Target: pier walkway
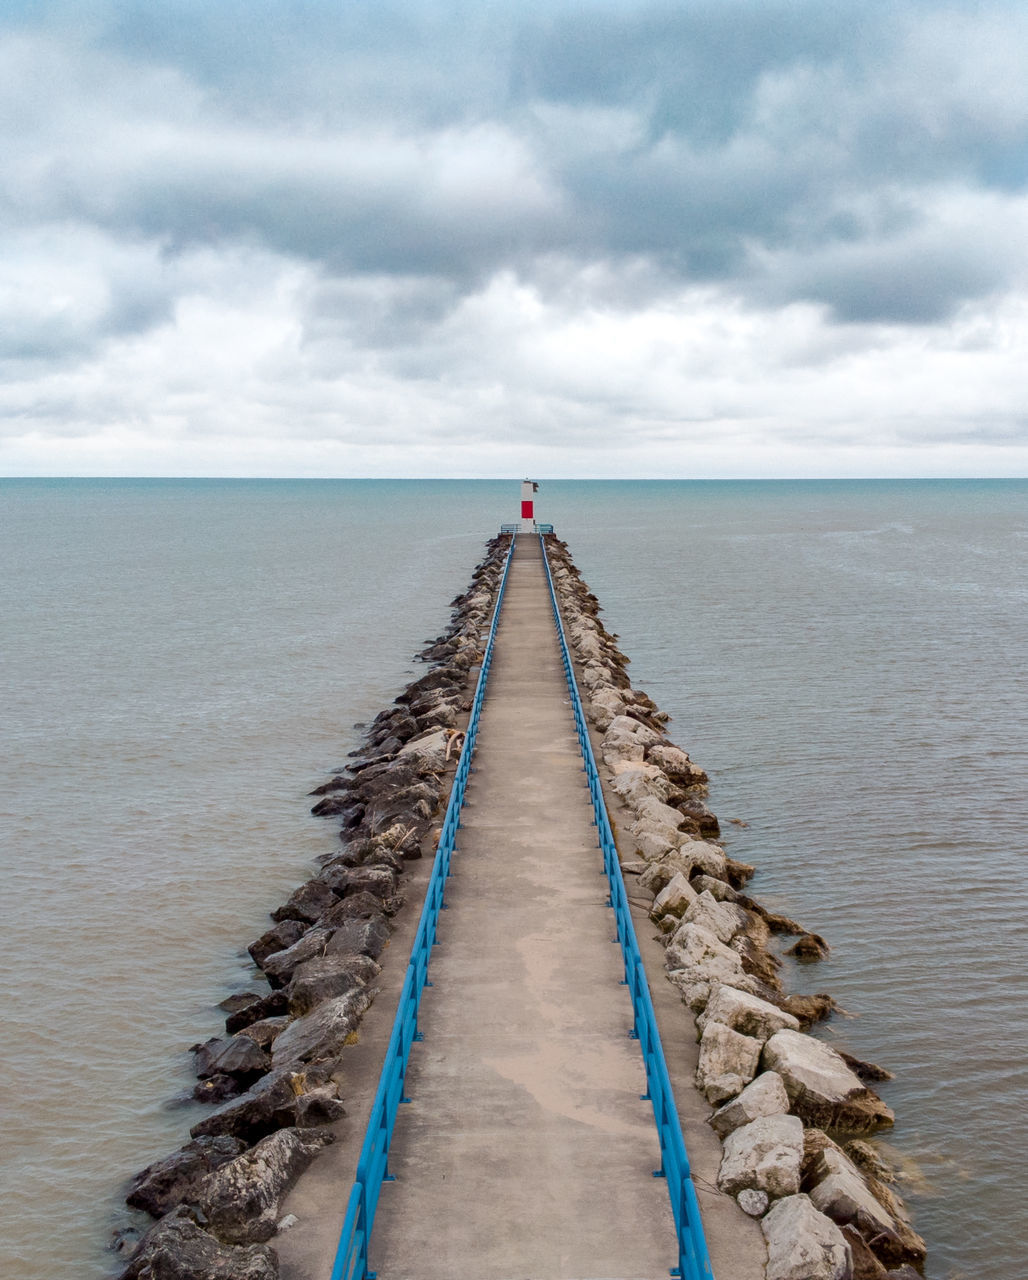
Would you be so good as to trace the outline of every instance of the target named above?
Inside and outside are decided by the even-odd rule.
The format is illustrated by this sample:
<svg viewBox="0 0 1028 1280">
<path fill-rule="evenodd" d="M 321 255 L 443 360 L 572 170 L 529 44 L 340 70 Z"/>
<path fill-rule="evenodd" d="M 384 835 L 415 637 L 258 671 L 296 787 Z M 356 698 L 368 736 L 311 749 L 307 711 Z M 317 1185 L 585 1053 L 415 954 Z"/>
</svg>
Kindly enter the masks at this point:
<svg viewBox="0 0 1028 1280">
<path fill-rule="evenodd" d="M 376 1006 L 351 1050 L 344 1142 L 328 1150 L 298 1185 L 286 1206 L 302 1224 L 276 1238 L 284 1280 L 327 1280 L 356 1165 L 355 1138 L 385 1093 L 403 1098 L 388 1147 L 388 1181 L 364 1178 L 365 1193 L 355 1185 L 334 1276 L 364 1275 L 349 1258 L 373 1216 L 366 1274 L 389 1280 L 653 1280 L 673 1274 L 682 1257 L 668 1190 L 676 1179 L 653 1176 L 663 1163 L 639 1040 L 631 1038 L 633 1009 L 606 876 L 538 538 L 522 536 L 511 560 L 463 806 L 424 989 L 417 1014 L 403 1015 L 411 976 L 400 994 L 396 960 L 413 945 L 411 969 L 423 975 L 424 920 L 415 935 L 408 910 L 391 945 Z M 645 961 L 658 1019 L 674 1019 L 677 1051 L 667 1067 L 683 1113 L 718 1280 L 756 1280 L 764 1275 L 759 1227 L 713 1187 L 721 1146 L 703 1121 L 709 1110 L 690 1082 L 696 1055 L 676 994 L 662 980 L 662 948 L 645 937 L 635 982 L 645 984 Z M 404 1072 L 377 1080 L 389 1034 L 384 1015 L 391 1006 L 409 1035 L 418 1027 Z M 416 863 L 412 894 L 424 889 L 425 865 Z M 686 1269 L 690 1276 L 710 1275 L 697 1256 Z M 360 1165 L 379 1131 L 373 1118 Z"/>
<path fill-rule="evenodd" d="M 371 1242 L 370 1262 L 383 1280 L 447 1280 L 461 1275 L 483 1280 L 666 1276 L 678 1253 L 666 1185 L 652 1176 L 661 1159 L 639 1048 L 629 1037 L 633 1017 L 607 899 L 608 893 L 557 643 L 538 538 L 519 539 L 510 573 L 469 788 L 430 975 L 418 1020 L 425 1039 L 411 1056 L 406 1089 L 412 1104 L 401 1109 L 389 1158 L 396 1181 L 383 1189 Z"/>
</svg>

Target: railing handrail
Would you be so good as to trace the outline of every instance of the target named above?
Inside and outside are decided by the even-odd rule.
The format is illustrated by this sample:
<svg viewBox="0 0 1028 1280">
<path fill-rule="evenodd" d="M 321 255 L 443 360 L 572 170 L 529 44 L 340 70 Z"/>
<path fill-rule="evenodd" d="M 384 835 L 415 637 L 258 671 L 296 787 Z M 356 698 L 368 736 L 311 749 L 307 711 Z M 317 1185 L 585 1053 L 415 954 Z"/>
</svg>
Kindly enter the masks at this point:
<svg viewBox="0 0 1028 1280">
<path fill-rule="evenodd" d="M 713 1280 L 713 1274 L 677 1109 L 663 1051 L 651 997 L 632 919 L 615 843 L 548 560 L 544 537 L 540 532 L 539 540 L 565 674 L 610 889 L 609 905 L 613 908 L 625 969 L 625 980 L 631 995 L 634 1019 L 633 1037 L 639 1040 L 644 1060 L 648 1092 L 658 1132 L 662 1165 L 661 1172 L 665 1175 L 678 1237 L 679 1262 L 676 1274 L 683 1280 Z"/>
<path fill-rule="evenodd" d="M 403 1085 L 412 1044 L 418 1038 L 417 1017 L 436 932 L 477 735 L 502 604 L 517 536 L 512 534 L 497 596 L 464 741 L 454 777 L 426 893 L 373 1106 L 371 1110 L 330 1280 L 374 1280 L 375 1273 L 368 1270 L 368 1249 L 382 1182 L 392 1179 L 388 1172 L 388 1153 L 399 1103 L 403 1100 Z"/>
</svg>

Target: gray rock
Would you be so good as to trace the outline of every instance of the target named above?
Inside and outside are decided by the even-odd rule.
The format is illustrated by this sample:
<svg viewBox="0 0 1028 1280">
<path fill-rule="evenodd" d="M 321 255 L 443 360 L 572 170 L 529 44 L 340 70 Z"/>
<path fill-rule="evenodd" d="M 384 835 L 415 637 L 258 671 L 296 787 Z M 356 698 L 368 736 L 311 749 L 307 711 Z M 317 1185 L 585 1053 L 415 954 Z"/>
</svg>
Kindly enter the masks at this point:
<svg viewBox="0 0 1028 1280">
<path fill-rule="evenodd" d="M 243 1035 L 237 1035 L 225 1040 L 212 1040 L 197 1048 L 194 1064 L 196 1075 L 201 1079 L 223 1074 L 249 1081 L 268 1071 L 271 1065 L 270 1059 L 253 1038 Z"/>
<path fill-rule="evenodd" d="M 799 1194 L 785 1197 L 772 1206 L 760 1223 L 768 1248 L 766 1280 L 848 1280 L 850 1273 L 850 1251 L 837 1225 L 816 1209 L 807 1196 Z"/>
<path fill-rule="evenodd" d="M 326 927 L 319 926 L 309 930 L 299 941 L 283 951 L 273 954 L 266 959 L 262 967 L 271 986 L 280 987 L 286 985 L 295 969 L 306 961 L 323 954 L 331 935 L 332 930 Z M 340 900 L 333 895 L 333 900 L 341 905 Z"/>
<path fill-rule="evenodd" d="M 760 1058 L 761 1042 L 738 1033 L 719 1022 L 711 1022 L 706 1027 L 701 1038 L 696 1077 L 697 1086 L 711 1103 L 716 1105 L 739 1093 L 755 1075 Z"/>
<path fill-rule="evenodd" d="M 651 911 L 651 915 L 655 920 L 668 914 L 680 920 L 696 900 L 698 895 L 682 872 L 676 872 L 670 881 L 656 896 Z"/>
<path fill-rule="evenodd" d="M 731 1132 L 725 1140 L 722 1160 L 718 1176 L 718 1186 L 724 1192 L 734 1195 L 746 1187 L 765 1191 L 771 1199 L 794 1195 L 799 1191 L 801 1166 L 803 1155 L 803 1126 L 798 1117 L 782 1114 L 761 1117 Z"/>
<path fill-rule="evenodd" d="M 301 938 L 309 926 L 303 921 L 294 919 L 287 919 L 275 925 L 247 948 L 255 964 L 262 968 L 267 957 L 291 946 Z M 234 1012 L 237 1010 L 228 1010 L 225 1012 Z"/>
<path fill-rule="evenodd" d="M 698 1023 L 701 1030 L 711 1021 L 721 1022 L 744 1035 L 758 1039 L 763 1043 L 778 1031 L 787 1028 L 798 1031 L 799 1024 L 796 1018 L 773 1005 L 749 993 L 727 985 L 721 985 L 713 993 Z"/>
<path fill-rule="evenodd" d="M 736 1200 L 742 1210 L 752 1217 L 761 1217 L 767 1210 L 770 1201 L 766 1191 L 750 1188 L 745 1188 L 737 1193 Z"/>
<path fill-rule="evenodd" d="M 119 1280 L 279 1280 L 278 1257 L 274 1250 L 265 1245 L 252 1245 L 241 1248 L 223 1245 L 184 1214 L 176 1213 L 163 1218 L 145 1235 Z"/>
<path fill-rule="evenodd" d="M 635 805 L 635 811 L 639 817 L 674 831 L 678 831 L 685 820 L 684 815 L 677 810 L 662 802 L 654 796 L 648 796 Z"/>
<path fill-rule="evenodd" d="M 889 1188 L 872 1177 L 866 1178 L 843 1152 L 833 1144 L 824 1148 L 807 1173 L 805 1183 L 809 1195 L 815 1206 L 841 1226 L 850 1223 L 859 1231 L 876 1255 L 886 1264 L 922 1263 L 926 1255 L 925 1241 L 912 1229 L 904 1206 Z"/>
<path fill-rule="evenodd" d="M 287 1069 L 277 1069 L 264 1076 L 247 1092 L 228 1102 L 190 1128 L 191 1137 L 197 1138 L 207 1135 L 228 1134 L 249 1143 L 255 1142 L 275 1131 L 296 1124 L 297 1098 L 304 1090 L 304 1083 L 300 1076 Z"/>
<path fill-rule="evenodd" d="M 278 1038 L 273 1046 L 272 1059 L 276 1068 L 297 1066 L 300 1062 L 339 1057 L 347 1038 L 355 1030 L 374 997 L 375 991 L 361 987 L 321 1004 L 313 1011 L 293 1022 Z"/>
<path fill-rule="evenodd" d="M 832 1048 L 802 1033 L 786 1029 L 775 1033 L 764 1046 L 762 1064 L 767 1069 L 777 1071 L 782 1078 L 789 1096 L 792 1110 L 808 1124 L 826 1129 L 842 1129 L 853 1133 L 866 1132 L 894 1122 L 893 1114 L 876 1094 L 865 1086 Z"/>
<path fill-rule="evenodd" d="M 344 921 L 333 934 L 326 948 L 325 955 L 344 954 L 362 954 L 377 960 L 389 940 L 389 927 L 384 916 L 380 915 L 366 919 L 352 918 Z"/>
<path fill-rule="evenodd" d="M 682 786 L 689 787 L 705 784 L 708 780 L 707 774 L 690 760 L 687 754 L 671 744 L 660 742 L 649 747 L 646 753 L 646 760 L 656 765 L 665 772 L 671 782 Z"/>
<path fill-rule="evenodd" d="M 265 1242 L 275 1234 L 280 1200 L 322 1147 L 334 1139 L 326 1132 L 286 1128 L 275 1133 L 209 1175 L 202 1187 L 198 1206 L 207 1218 L 209 1231 L 225 1243 L 239 1245 Z"/>
<path fill-rule="evenodd" d="M 272 912 L 272 919 L 279 922 L 291 919 L 310 924 L 314 923 L 336 901 L 336 896 L 328 884 L 318 879 L 313 879 L 298 887 L 284 905 Z"/>
<path fill-rule="evenodd" d="M 775 1072 L 765 1071 L 755 1078 L 734 1098 L 718 1109 L 710 1118 L 709 1124 L 722 1139 L 735 1130 L 759 1118 L 788 1112 L 789 1100 L 781 1079 Z"/>
<path fill-rule="evenodd" d="M 160 1218 L 184 1201 L 192 1199 L 203 1179 L 214 1170 L 238 1156 L 245 1148 L 244 1141 L 228 1135 L 201 1137 L 193 1140 L 171 1155 L 151 1164 L 134 1177 L 126 1201 L 130 1207 L 145 1211 L 155 1218 Z"/>
<path fill-rule="evenodd" d="M 314 958 L 299 966 L 294 972 L 287 989 L 290 1013 L 295 1017 L 302 1017 L 324 1001 L 364 986 L 381 972 L 381 967 L 372 958 L 359 954 L 338 953 Z"/>
</svg>

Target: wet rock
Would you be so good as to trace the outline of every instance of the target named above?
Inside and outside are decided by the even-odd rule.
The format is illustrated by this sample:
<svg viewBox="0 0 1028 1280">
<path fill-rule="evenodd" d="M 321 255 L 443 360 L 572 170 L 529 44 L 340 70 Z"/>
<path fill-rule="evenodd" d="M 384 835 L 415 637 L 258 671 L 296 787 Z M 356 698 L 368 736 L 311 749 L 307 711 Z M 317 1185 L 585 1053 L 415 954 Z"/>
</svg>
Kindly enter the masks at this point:
<svg viewBox="0 0 1028 1280">
<path fill-rule="evenodd" d="M 720 832 L 720 826 L 717 818 L 704 802 L 697 797 L 690 796 L 678 803 L 677 807 L 687 820 L 695 824 L 695 828 L 704 836 L 718 836 Z"/>
<path fill-rule="evenodd" d="M 886 1184 L 896 1183 L 896 1174 L 892 1167 L 885 1161 L 877 1150 L 868 1143 L 858 1139 L 854 1139 L 844 1144 L 843 1149 L 845 1153 L 859 1170 L 865 1175 Z"/>
<path fill-rule="evenodd" d="M 697 1086 L 711 1103 L 717 1105 L 739 1093 L 755 1075 L 760 1058 L 761 1042 L 732 1030 L 722 1023 L 712 1022 L 707 1024 L 701 1037 L 696 1077 Z"/>
<path fill-rule="evenodd" d="M 198 1206 L 207 1218 L 209 1231 L 227 1244 L 242 1245 L 265 1242 L 275 1234 L 280 1200 L 322 1147 L 332 1141 L 332 1136 L 324 1132 L 288 1128 L 276 1132 L 209 1175 L 201 1190 Z"/>
<path fill-rule="evenodd" d="M 344 954 L 362 954 L 377 960 L 389 940 L 389 927 L 383 915 L 377 915 L 370 918 L 362 919 L 352 918 L 344 921 L 333 934 L 326 948 L 325 955 Z"/>
<path fill-rule="evenodd" d="M 776 1073 L 765 1071 L 755 1078 L 735 1097 L 718 1109 L 709 1119 L 710 1125 L 722 1139 L 735 1130 L 760 1118 L 789 1112 L 789 1100 L 781 1079 Z"/>
<path fill-rule="evenodd" d="M 857 1058 L 841 1050 L 837 1050 L 843 1060 L 858 1077 L 864 1081 L 882 1082 L 894 1079 L 894 1074 L 881 1066 Z"/>
<path fill-rule="evenodd" d="M 272 913 L 272 919 L 279 922 L 289 919 L 298 920 L 307 924 L 313 924 L 336 902 L 337 896 L 330 886 L 321 879 L 312 879 L 299 887 L 291 896 L 288 901 Z"/>
<path fill-rule="evenodd" d="M 397 885 L 397 873 L 391 867 L 380 865 L 367 864 L 354 868 L 334 868 L 326 867 L 321 877 L 332 889 L 335 894 L 343 898 L 365 891 L 384 899 L 395 893 Z"/>
<path fill-rule="evenodd" d="M 309 930 L 297 943 L 283 951 L 273 954 L 266 959 L 263 966 L 264 972 L 270 984 L 275 987 L 280 987 L 285 985 L 299 965 L 323 953 L 331 936 L 333 927 L 323 922 L 316 927 Z M 340 900 L 333 895 L 333 899 L 337 906 L 342 905 Z"/>
<path fill-rule="evenodd" d="M 817 1022 L 829 1018 L 835 1006 L 832 997 L 826 993 L 804 995 L 795 994 L 784 997 L 779 1001 L 780 1007 L 798 1019 L 801 1030 L 806 1031 Z"/>
<path fill-rule="evenodd" d="M 266 1051 L 292 1019 L 287 1015 L 268 1017 L 251 1024 L 241 1030 L 240 1034 L 247 1036 Z M 281 992 L 281 998 L 286 999 L 286 992 Z"/>
<path fill-rule="evenodd" d="M 236 1077 L 225 1074 L 216 1074 L 198 1082 L 194 1087 L 191 1094 L 192 1099 L 206 1105 L 216 1105 L 240 1094 L 244 1089 L 244 1084 Z"/>
<path fill-rule="evenodd" d="M 261 968 L 267 957 L 291 946 L 300 939 L 307 930 L 307 924 L 303 921 L 295 919 L 287 919 L 275 925 L 248 947 L 248 951 L 255 963 Z"/>
<path fill-rule="evenodd" d="M 335 1058 L 340 1054 L 349 1035 L 355 1031 L 374 996 L 374 991 L 367 988 L 357 988 L 322 1004 L 310 1013 L 296 1020 L 278 1037 L 273 1048 L 273 1062 L 276 1067 L 295 1066 L 304 1061 Z"/>
<path fill-rule="evenodd" d="M 290 1013 L 295 1017 L 302 1017 L 325 1000 L 343 995 L 347 992 L 364 985 L 381 972 L 381 967 L 368 956 L 343 953 L 314 958 L 299 966 L 294 972 L 287 989 Z"/>
<path fill-rule="evenodd" d="M 287 1012 L 287 1002 L 283 993 L 279 991 L 273 991 L 255 1004 L 248 1006 L 229 1016 L 226 1020 L 226 1029 L 231 1035 L 262 1021 L 280 1016 Z"/>
<path fill-rule="evenodd" d="M 173 1214 L 161 1219 L 144 1237 L 119 1280 L 279 1280 L 278 1255 L 268 1245 L 258 1244 L 239 1248 L 223 1245 L 185 1214 Z"/>
<path fill-rule="evenodd" d="M 782 964 L 778 957 L 743 933 L 739 933 L 732 939 L 730 945 L 740 955 L 745 972 L 759 980 L 766 987 L 773 991 L 781 991 L 781 984 L 777 974 Z"/>
<path fill-rule="evenodd" d="M 850 1260 L 848 1247 L 838 1227 L 816 1209 L 807 1196 L 798 1194 L 783 1198 L 773 1205 L 760 1223 L 768 1247 L 767 1280 L 850 1280 Z"/>
<path fill-rule="evenodd" d="M 321 919 L 320 926 L 333 931 L 351 920 L 370 920 L 381 919 L 383 915 L 384 903 L 382 899 L 366 891 L 359 891 L 337 902 Z"/>
<path fill-rule="evenodd" d="M 850 1250 L 852 1263 L 852 1280 L 888 1280 L 889 1274 L 884 1266 L 877 1258 L 859 1232 L 850 1224 L 843 1224 L 840 1230 Z M 923 1280 L 920 1276 L 916 1280 Z"/>
<path fill-rule="evenodd" d="M 262 992 L 247 991 L 232 994 L 218 1003 L 217 1007 L 228 1015 L 242 1010 L 262 999 Z"/>
<path fill-rule="evenodd" d="M 194 1047 L 194 1070 L 199 1079 L 203 1079 L 222 1074 L 232 1076 L 249 1084 L 257 1077 L 270 1069 L 270 1059 L 251 1037 L 244 1036 L 233 1036 L 228 1039 L 214 1039 Z"/>
<path fill-rule="evenodd" d="M 727 857 L 726 861 L 724 878 L 737 890 L 742 890 L 755 873 L 757 869 L 753 866 Z"/>
<path fill-rule="evenodd" d="M 708 776 L 700 767 L 694 764 L 686 753 L 673 745 L 664 742 L 660 742 L 649 747 L 646 752 L 646 761 L 659 767 L 673 783 L 686 787 L 697 786 L 708 783 Z"/>
<path fill-rule="evenodd" d="M 159 1219 L 184 1201 L 193 1198 L 200 1183 L 209 1173 L 238 1156 L 245 1148 L 245 1144 L 237 1138 L 227 1135 L 200 1137 L 189 1142 L 178 1151 L 148 1166 L 134 1177 L 126 1201 L 130 1207 L 144 1211 Z"/>
<path fill-rule="evenodd" d="M 799 1118 L 792 1115 L 778 1114 L 761 1117 L 731 1132 L 725 1139 L 723 1156 L 718 1176 L 718 1187 L 726 1193 L 734 1195 L 745 1188 L 752 1188 L 766 1192 L 771 1199 L 794 1195 L 799 1191 L 801 1162 L 803 1153 L 803 1126 Z"/>
<path fill-rule="evenodd" d="M 305 1078 L 288 1069 L 277 1069 L 264 1076 L 245 1093 L 223 1105 L 210 1115 L 192 1126 L 190 1132 L 192 1137 L 227 1134 L 251 1144 L 278 1130 L 296 1124 L 296 1101 L 305 1088 Z M 319 1079 L 317 1085 L 325 1082 Z"/>
<path fill-rule="evenodd" d="M 876 1094 L 865 1086 L 832 1048 L 799 1032 L 783 1029 L 771 1037 L 764 1047 L 762 1062 L 765 1069 L 776 1070 L 782 1077 L 793 1109 L 807 1124 L 821 1128 L 846 1130 L 856 1134 L 894 1123 L 894 1115 Z"/>
<path fill-rule="evenodd" d="M 890 1194 L 889 1206 L 884 1205 L 857 1168 L 838 1147 L 832 1146 L 823 1151 L 805 1177 L 805 1186 L 813 1204 L 839 1225 L 850 1224 L 858 1230 L 878 1258 L 888 1264 L 919 1263 L 924 1261 L 926 1251 L 923 1239 L 912 1230 L 902 1208 Z"/>
<path fill-rule="evenodd" d="M 803 933 L 794 945 L 787 949 L 786 954 L 804 961 L 816 961 L 826 958 L 830 951 L 828 944 L 820 935 L 811 933 Z"/>
<path fill-rule="evenodd" d="M 741 905 L 763 918 L 772 933 L 791 935 L 799 935 L 806 932 L 801 925 L 787 917 L 772 912 L 768 910 L 755 900 L 743 895 L 739 900 Z"/>
</svg>

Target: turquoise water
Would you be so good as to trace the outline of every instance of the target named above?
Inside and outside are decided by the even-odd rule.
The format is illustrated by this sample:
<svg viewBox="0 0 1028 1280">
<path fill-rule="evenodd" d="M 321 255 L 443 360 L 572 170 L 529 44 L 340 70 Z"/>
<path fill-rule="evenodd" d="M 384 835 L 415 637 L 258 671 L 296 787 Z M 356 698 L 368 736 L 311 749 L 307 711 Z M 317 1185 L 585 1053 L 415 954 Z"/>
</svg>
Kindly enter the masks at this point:
<svg viewBox="0 0 1028 1280">
<path fill-rule="evenodd" d="M 441 628 L 487 537 L 518 511 L 516 482 L 0 481 L 4 777 L 0 805 L 4 990 L 3 1273 L 34 1280 L 60 1273 L 104 1276 L 123 1178 L 183 1140 L 190 1116 L 167 1102 L 189 1083 L 187 1046 L 219 1029 L 212 1004 L 247 978 L 241 951 L 335 833 L 308 815 L 307 791 L 343 760 L 358 731 L 410 677 L 410 655 Z M 633 662 L 632 678 L 673 715 L 672 734 L 712 774 L 712 798 L 734 855 L 759 864 L 755 892 L 830 939 L 833 957 L 792 975 L 797 989 L 830 990 L 851 1014 L 826 1028 L 832 1040 L 897 1072 L 883 1092 L 899 1119 L 889 1142 L 907 1175 L 903 1190 L 929 1243 L 931 1280 L 1020 1275 L 1024 1216 L 1018 1171 L 1025 1145 L 1025 832 L 1028 482 L 544 482 L 536 509 L 565 538 Z"/>
</svg>

